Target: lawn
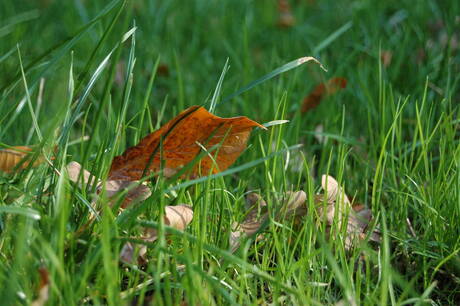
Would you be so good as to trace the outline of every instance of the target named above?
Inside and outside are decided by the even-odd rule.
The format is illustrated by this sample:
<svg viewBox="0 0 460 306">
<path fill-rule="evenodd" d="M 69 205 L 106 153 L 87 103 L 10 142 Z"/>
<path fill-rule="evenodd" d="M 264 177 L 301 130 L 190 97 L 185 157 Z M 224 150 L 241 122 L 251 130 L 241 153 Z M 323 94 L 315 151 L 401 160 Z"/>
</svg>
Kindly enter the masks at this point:
<svg viewBox="0 0 460 306">
<path fill-rule="evenodd" d="M 3 305 L 221 305 L 283 304 L 292 305 L 459 305 L 460 293 L 460 1 L 434 1 L 302 0 L 154 1 L 103 1 L 3 0 L 0 6 L 0 296 Z M 228 149 L 218 141 L 213 148 L 200 143 L 200 153 L 176 175 L 164 172 L 171 161 L 161 158 L 157 171 L 147 171 L 152 158 L 141 173 L 143 185 L 134 185 L 112 197 L 105 182 L 112 179 L 112 160 L 193 105 L 202 106 L 216 116 L 226 118 L 244 116 L 268 128 L 252 128 L 246 147 L 238 147 L 242 154 L 223 172 L 190 174 L 193 169 Z M 340 204 L 367 209 L 373 217 L 362 236 L 349 242 L 352 211 L 341 214 Z M 329 221 L 321 212 L 330 194 L 321 187 L 324 174 L 336 179 L 352 203 L 345 203 L 343 193 L 332 202 L 335 212 Z M 176 226 L 167 213 L 182 206 L 194 214 L 188 225 Z M 290 211 L 290 193 L 305 191 L 299 209 Z M 205 131 L 182 123 L 176 130 L 189 137 Z M 14 167 L 19 152 L 12 154 L 12 146 L 26 146 L 32 150 Z M 89 180 L 68 170 L 76 162 L 92 174 Z M 162 157 L 168 139 L 160 138 L 157 146 Z M 322 63 L 297 61 L 310 55 Z M 143 198 L 128 201 L 140 187 Z M 256 226 L 256 230 L 240 232 L 243 225 Z M 266 212 L 248 211 L 248 203 Z M 135 250 L 126 259 L 127 245 Z M 313 99 L 318 106 L 304 108 Z M 372 242 L 373 232 L 381 238 Z"/>
</svg>

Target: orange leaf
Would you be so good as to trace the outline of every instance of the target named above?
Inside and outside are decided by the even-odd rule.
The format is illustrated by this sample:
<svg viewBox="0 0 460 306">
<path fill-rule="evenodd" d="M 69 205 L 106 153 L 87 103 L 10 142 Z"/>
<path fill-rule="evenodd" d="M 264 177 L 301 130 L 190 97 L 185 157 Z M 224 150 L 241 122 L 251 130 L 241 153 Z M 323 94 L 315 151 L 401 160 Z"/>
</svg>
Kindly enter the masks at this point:
<svg viewBox="0 0 460 306">
<path fill-rule="evenodd" d="M 168 177 L 173 175 L 183 166 L 191 162 L 204 147 L 208 150 L 215 145 L 221 146 L 211 154 L 217 163 L 216 167 L 210 156 L 205 156 L 188 174 L 195 176 L 210 174 L 211 168 L 213 173 L 225 170 L 233 163 L 246 147 L 246 143 L 253 127 L 260 127 L 266 129 L 261 125 L 245 117 L 221 118 L 210 113 L 201 106 L 192 106 L 181 113 L 156 131 L 143 138 L 138 145 L 128 149 L 120 156 L 114 157 L 109 174 L 109 180 L 137 180 L 146 175 L 159 171 L 161 166 L 161 158 L 164 162 L 164 175 Z M 160 152 L 160 142 L 162 138 L 162 152 Z M 148 167 L 148 171 L 143 171 Z"/>
<path fill-rule="evenodd" d="M 304 113 L 318 106 L 323 98 L 326 96 L 335 94 L 339 89 L 345 88 L 347 84 L 347 79 L 340 77 L 336 77 L 329 80 L 325 83 L 322 83 L 316 86 L 314 90 L 303 100 L 302 107 L 301 111 Z"/>
<path fill-rule="evenodd" d="M 8 173 L 12 172 L 15 168 L 17 166 L 22 162 L 22 163 L 19 167 L 23 169 L 27 168 L 29 164 L 29 161 L 21 161 L 28 156 L 32 152 L 32 148 L 25 146 L 16 146 L 8 149 L 4 149 L 0 150 L 0 170 Z M 38 165 L 41 161 L 37 159 L 34 163 L 34 166 Z"/>
</svg>

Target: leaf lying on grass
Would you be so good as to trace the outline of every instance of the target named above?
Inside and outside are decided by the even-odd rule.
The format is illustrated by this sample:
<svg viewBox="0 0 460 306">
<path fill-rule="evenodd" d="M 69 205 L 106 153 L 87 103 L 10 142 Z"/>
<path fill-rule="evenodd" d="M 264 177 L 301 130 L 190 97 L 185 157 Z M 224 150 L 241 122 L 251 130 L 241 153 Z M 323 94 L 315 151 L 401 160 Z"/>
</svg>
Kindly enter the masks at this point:
<svg viewBox="0 0 460 306">
<path fill-rule="evenodd" d="M 46 268 L 42 267 L 40 269 L 39 267 L 40 282 L 38 287 L 38 291 L 37 298 L 29 305 L 34 306 L 41 306 L 45 305 L 48 300 L 49 296 L 49 274 Z"/>
<path fill-rule="evenodd" d="M 30 164 L 29 160 L 32 156 L 33 150 L 31 147 L 23 146 L 16 146 L 6 149 L 0 149 L 0 170 L 7 173 L 10 173 L 17 169 L 26 169 Z M 44 160 L 41 158 L 37 158 L 39 159 L 35 160 L 32 166 L 37 166 Z"/>
<path fill-rule="evenodd" d="M 182 231 L 189 225 L 193 218 L 193 211 L 191 207 L 184 204 L 173 206 L 166 206 L 165 208 L 164 221 L 165 225 L 169 226 Z M 136 246 L 132 242 L 127 242 L 123 247 L 120 253 L 120 259 L 125 262 L 132 263 L 134 260 Z M 144 234 L 141 239 L 147 242 L 155 242 L 158 238 L 158 230 L 151 228 L 147 228 L 144 230 Z M 138 252 L 139 259 L 144 259 L 147 251 L 147 245 L 141 245 Z"/>
<path fill-rule="evenodd" d="M 363 208 L 355 212 L 352 208 L 351 203 L 343 189 L 332 176 L 323 175 L 322 180 L 322 187 L 326 193 L 315 196 L 315 203 L 318 220 L 326 222 L 328 234 L 335 221 L 338 228 L 342 228 L 343 222 L 346 222 L 346 237 L 344 237 L 345 249 L 350 250 L 355 244 L 356 240 L 365 240 L 372 218 L 371 210 Z M 230 235 L 230 248 L 232 252 L 236 251 L 245 237 L 248 237 L 260 232 L 263 225 L 268 219 L 267 204 L 260 195 L 252 193 L 247 196 L 247 207 L 248 211 L 245 219 L 241 224 L 236 223 L 232 225 L 233 230 Z M 306 201 L 307 197 L 304 191 L 299 191 L 295 192 L 287 192 L 284 196 L 275 219 L 278 223 L 291 217 L 300 217 L 305 216 L 308 212 Z M 379 232 L 375 230 L 370 233 L 369 239 L 373 241 L 380 242 Z M 259 235 L 256 240 L 264 237 Z"/>
<path fill-rule="evenodd" d="M 230 234 L 230 248 L 232 253 L 238 249 L 242 240 L 257 233 L 268 219 L 267 205 L 264 199 L 256 193 L 250 193 L 246 199 L 246 207 L 247 211 L 245 220 L 240 224 L 234 223 L 232 227 L 233 230 Z M 302 190 L 297 192 L 287 192 L 281 201 L 282 203 L 276 218 L 279 222 L 289 217 L 297 215 L 306 215 L 306 207 L 305 203 L 306 199 L 306 194 Z M 259 235 L 256 239 L 256 241 L 263 239 L 263 235 Z"/>
<path fill-rule="evenodd" d="M 126 208 L 134 202 L 142 201 L 148 198 L 151 194 L 150 188 L 143 184 L 133 181 L 109 180 L 104 182 L 95 178 L 77 162 L 72 162 L 68 164 L 67 169 L 69 179 L 75 183 L 82 189 L 87 185 L 96 182 L 97 184 L 97 194 L 105 193 L 109 200 L 109 205 L 114 205 L 118 195 L 123 191 L 128 190 L 121 207 Z M 165 225 L 172 227 L 179 230 L 184 230 L 193 219 L 193 211 L 191 207 L 187 205 L 182 204 L 175 206 L 165 206 L 164 221 Z M 127 241 L 120 252 L 120 259 L 125 262 L 131 263 L 134 259 L 135 245 Z M 141 239 L 147 242 L 153 242 L 158 238 L 158 234 L 156 230 L 151 228 L 146 228 Z M 146 246 L 142 245 L 138 253 L 140 258 L 144 258 L 147 250 Z M 96 199 L 93 199 L 92 204 L 94 209 L 96 209 L 95 205 Z"/>
<path fill-rule="evenodd" d="M 234 222 L 232 226 L 233 231 L 230 234 L 230 247 L 232 253 L 236 251 L 240 246 L 240 242 L 243 236 L 250 236 L 256 233 L 264 222 L 265 222 L 268 216 L 267 211 L 267 205 L 263 198 L 259 194 L 255 193 L 250 193 L 246 198 L 246 207 L 247 211 L 245 220 L 241 224 Z"/>
<path fill-rule="evenodd" d="M 193 177 L 224 171 L 233 163 L 244 150 L 252 128 L 257 127 L 265 129 L 262 125 L 245 117 L 221 118 L 210 113 L 201 106 L 192 106 L 178 115 L 156 131 L 143 138 L 138 145 L 127 149 L 122 155 L 114 158 L 109 174 L 109 180 L 139 180 L 144 176 L 161 170 L 161 162 L 164 161 L 164 167 L 163 176 L 172 177 L 178 170 L 192 161 L 202 149 L 211 150 L 214 146 L 218 146 L 213 158 L 206 156 L 188 173 Z"/>
<path fill-rule="evenodd" d="M 142 201 L 148 198 L 151 194 L 150 188 L 144 184 L 132 181 L 113 180 L 109 180 L 105 182 L 97 179 L 86 170 L 82 168 L 78 162 L 72 162 L 68 164 L 67 169 L 69 179 L 75 183 L 81 188 L 87 185 L 92 185 L 95 181 L 97 184 L 97 189 L 96 187 L 97 194 L 105 193 L 106 196 L 110 199 L 109 203 L 111 205 L 115 204 L 116 197 L 123 191 L 127 190 L 127 193 L 121 205 L 121 208 L 125 208 L 132 204 L 135 201 Z M 96 199 L 94 199 L 92 204 L 95 204 Z"/>
<path fill-rule="evenodd" d="M 278 22 L 278 26 L 283 28 L 287 28 L 291 27 L 295 25 L 295 19 L 292 13 L 290 5 L 288 1 L 286 0 L 278 0 L 278 9 L 279 15 Z"/>
<path fill-rule="evenodd" d="M 317 85 L 311 93 L 303 100 L 302 105 L 301 112 L 304 113 L 310 110 L 316 108 L 320 104 L 322 99 L 327 96 L 333 95 L 339 90 L 345 88 L 347 84 L 347 79 L 340 77 L 336 77 L 331 79 L 324 83 Z"/>
</svg>

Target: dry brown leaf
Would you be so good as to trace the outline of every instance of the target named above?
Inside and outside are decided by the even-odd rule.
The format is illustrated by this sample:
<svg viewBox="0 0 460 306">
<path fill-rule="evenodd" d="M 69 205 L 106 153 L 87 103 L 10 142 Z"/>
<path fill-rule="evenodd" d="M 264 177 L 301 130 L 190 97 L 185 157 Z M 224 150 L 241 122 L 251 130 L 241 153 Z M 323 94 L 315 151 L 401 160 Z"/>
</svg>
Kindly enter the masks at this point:
<svg viewBox="0 0 460 306">
<path fill-rule="evenodd" d="M 36 299 L 29 305 L 33 306 L 41 306 L 45 305 L 48 300 L 49 296 L 49 275 L 47 269 L 42 267 L 43 268 L 39 268 L 40 280 L 40 281 L 38 289 L 38 295 Z"/>
<path fill-rule="evenodd" d="M 166 168 L 171 176 L 179 169 L 193 160 L 204 146 L 207 150 L 216 145 L 221 145 L 213 154 L 217 167 L 209 156 L 204 157 L 189 173 L 193 176 L 208 175 L 211 170 L 215 173 L 227 169 L 244 150 L 252 128 L 257 127 L 265 128 L 256 122 L 245 117 L 221 118 L 210 113 L 201 106 L 192 106 L 180 114 L 156 131 L 143 138 L 137 146 L 129 148 L 120 156 L 114 157 L 109 174 L 109 180 L 137 180 L 142 178 L 145 169 L 149 166 L 145 176 L 160 171 L 161 158 Z M 162 152 L 160 152 L 160 142 L 162 138 Z M 166 177 L 168 173 L 163 173 Z"/>
<path fill-rule="evenodd" d="M 169 226 L 182 231 L 189 225 L 193 218 L 193 209 L 189 205 L 181 204 L 182 205 L 170 206 L 166 206 L 165 209 L 164 221 L 165 225 Z M 120 253 L 120 259 L 125 262 L 132 263 L 134 259 L 135 250 L 136 246 L 128 241 L 123 247 Z M 141 239 L 147 242 L 155 242 L 158 238 L 158 233 L 156 229 L 151 228 L 147 228 L 144 230 L 144 234 Z M 144 258 L 147 251 L 147 247 L 145 245 L 141 245 L 138 253 L 140 258 Z"/>
<path fill-rule="evenodd" d="M 287 28 L 291 27 L 295 25 L 295 19 L 292 13 L 292 11 L 289 2 L 286 0 L 278 0 L 278 13 L 279 11 L 278 26 L 279 26 L 283 28 Z"/>
<path fill-rule="evenodd" d="M 353 210 L 350 201 L 342 188 L 332 176 L 324 175 L 322 177 L 322 188 L 326 191 L 325 198 L 327 206 L 321 205 L 321 198 L 318 198 L 318 203 L 320 204 L 317 210 L 321 217 L 326 218 L 329 229 L 333 224 L 336 217 L 339 230 L 342 226 L 343 221 L 346 221 L 346 231 L 347 235 L 344 240 L 345 244 L 345 249 L 348 250 L 352 248 L 356 240 L 365 238 L 368 227 L 372 219 L 372 215 L 371 210 L 362 208 L 358 211 Z M 370 234 L 370 239 L 379 243 L 380 239 L 379 234 L 377 230 L 375 230 Z"/>
<path fill-rule="evenodd" d="M 134 200 L 135 202 L 143 201 L 150 197 L 151 191 L 149 187 L 144 184 L 136 182 L 130 181 L 110 180 L 106 181 L 105 185 L 100 184 L 98 187 L 98 194 L 105 190 L 107 197 L 111 199 L 114 199 L 116 195 L 125 190 L 129 190 L 128 191 L 120 207 L 125 208 L 132 204 Z M 112 206 L 113 201 L 109 202 Z"/>
<path fill-rule="evenodd" d="M 267 205 L 261 196 L 256 193 L 251 193 L 246 198 L 246 207 L 249 209 L 245 219 L 241 224 L 235 223 L 232 226 L 232 231 L 230 234 L 230 246 L 231 252 L 235 252 L 239 248 L 241 240 L 245 237 L 250 236 L 256 233 L 268 218 Z M 306 194 L 302 190 L 297 192 L 287 192 L 283 198 L 277 219 L 282 220 L 297 215 L 305 215 L 306 211 L 305 200 L 306 202 Z M 261 240 L 263 236 L 259 235 L 255 241 Z"/>
<path fill-rule="evenodd" d="M 18 166 L 18 169 L 26 169 L 30 164 L 30 160 L 26 160 L 32 156 L 33 150 L 32 148 L 25 146 L 16 146 L 6 149 L 0 149 L 0 170 L 4 172 L 9 173 L 13 172 Z M 37 158 L 33 164 L 34 167 L 38 165 L 44 160 L 41 158 Z"/>
<path fill-rule="evenodd" d="M 380 55 L 382 64 L 385 68 L 387 67 L 391 64 L 392 60 L 393 52 L 389 50 L 382 50 Z"/>
<path fill-rule="evenodd" d="M 160 64 L 157 69 L 157 75 L 160 76 L 168 77 L 170 73 L 169 70 L 170 70 L 168 65 L 163 63 L 164 64 Z"/>
<path fill-rule="evenodd" d="M 175 206 L 166 206 L 165 209 L 164 221 L 165 225 L 169 226 L 182 231 L 186 228 L 193 218 L 193 209 L 188 205 L 182 204 Z M 158 238 L 156 230 L 151 228 L 147 228 L 142 239 L 149 242 L 153 242 Z"/>
<path fill-rule="evenodd" d="M 238 249 L 240 245 L 241 239 L 246 236 L 250 236 L 257 232 L 261 226 L 266 220 L 268 218 L 267 209 L 267 205 L 265 201 L 259 194 L 255 193 L 249 193 L 246 198 L 246 207 L 248 211 L 246 213 L 246 217 L 242 223 L 234 222 L 232 225 L 232 232 L 230 233 L 229 242 L 230 248 L 232 253 Z"/>
<path fill-rule="evenodd" d="M 343 201 L 343 202 L 351 207 L 350 201 L 345 193 L 345 192 L 335 179 L 334 177 L 327 175 L 323 175 L 322 178 L 321 182 L 322 188 L 326 191 L 327 197 L 328 202 Z"/>
<path fill-rule="evenodd" d="M 82 168 L 82 167 L 78 162 L 72 161 L 67 165 L 66 170 L 67 168 L 68 177 L 71 181 L 75 183 L 81 188 L 85 185 L 89 184 L 89 180 L 91 176 L 90 172 Z M 79 178 L 81 174 L 81 179 L 79 179 Z"/>
<path fill-rule="evenodd" d="M 305 192 L 303 191 L 298 191 L 296 192 L 287 192 L 285 196 L 284 204 L 281 209 L 280 212 L 283 217 L 288 217 L 293 215 L 297 215 L 297 216 L 306 214 L 306 204 L 305 206 L 307 196 Z"/>
<path fill-rule="evenodd" d="M 342 77 L 336 77 L 331 79 L 324 83 L 317 85 L 314 89 L 303 101 L 301 111 L 303 113 L 315 108 L 320 104 L 322 99 L 327 96 L 335 94 L 339 90 L 345 88 L 347 84 L 347 80 Z"/>
<path fill-rule="evenodd" d="M 121 205 L 121 208 L 126 208 L 135 201 L 137 202 L 146 200 L 151 194 L 150 188 L 144 184 L 140 184 L 134 181 L 109 180 L 104 183 L 100 180 L 97 180 L 94 176 L 92 177 L 90 172 L 82 168 L 82 166 L 77 162 L 73 161 L 67 165 L 68 178 L 75 183 L 81 188 L 88 184 L 92 184 L 95 179 L 97 183 L 97 187 L 96 189 L 98 194 L 105 192 L 105 194 L 110 200 L 109 204 L 113 205 L 116 197 L 119 193 L 128 190 L 128 191 Z M 91 203 L 95 206 L 96 199 Z"/>
<path fill-rule="evenodd" d="M 332 176 L 323 175 L 322 180 L 322 186 L 326 193 L 315 196 L 316 210 L 319 217 L 319 221 L 324 220 L 326 223 L 326 229 L 329 234 L 334 223 L 341 229 L 344 222 L 346 222 L 346 236 L 344 237 L 345 249 L 350 250 L 354 245 L 355 241 L 365 239 L 372 219 L 372 214 L 370 210 L 363 207 L 357 207 L 353 211 L 350 201 L 344 191 L 344 190 Z M 240 223 L 234 223 L 230 235 L 230 244 L 231 252 L 235 252 L 239 247 L 241 242 L 245 237 L 250 236 L 258 232 L 260 228 L 268 218 L 267 205 L 260 195 L 254 193 L 247 195 L 247 215 L 244 221 Z M 301 217 L 305 216 L 308 212 L 306 203 L 307 197 L 305 191 L 299 191 L 295 192 L 287 192 L 284 196 L 279 212 L 275 218 L 279 223 L 292 217 L 296 218 L 294 225 L 297 226 Z M 369 240 L 379 242 L 380 238 L 378 230 L 374 230 L 369 236 Z"/>
</svg>

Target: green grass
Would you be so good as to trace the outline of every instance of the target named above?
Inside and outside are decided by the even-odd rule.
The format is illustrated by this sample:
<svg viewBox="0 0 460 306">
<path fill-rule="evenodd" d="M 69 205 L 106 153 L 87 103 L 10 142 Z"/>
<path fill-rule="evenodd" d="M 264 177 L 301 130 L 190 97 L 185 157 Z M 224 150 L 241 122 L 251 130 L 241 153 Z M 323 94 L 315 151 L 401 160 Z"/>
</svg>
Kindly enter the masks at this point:
<svg viewBox="0 0 460 306">
<path fill-rule="evenodd" d="M 0 11 L 0 143 L 5 145 L 35 145 L 53 160 L 14 175 L 0 176 L 0 293 L 2 304 L 29 304 L 38 296 L 39 268 L 46 268 L 50 277 L 49 305 L 100 304 L 179 304 L 185 300 L 189 305 L 226 304 L 333 304 L 341 301 L 367 305 L 457 304 L 460 299 L 460 147 L 459 143 L 460 53 L 458 45 L 442 42 L 449 38 L 460 40 L 460 3 L 456 1 L 315 1 L 290 1 L 297 23 L 289 29 L 277 28 L 277 1 L 4 1 Z M 226 117 L 244 115 L 261 123 L 289 119 L 288 123 L 252 132 L 249 147 L 225 175 L 194 181 L 167 182 L 159 178 L 149 182 L 154 195 L 119 215 L 100 200 L 101 216 L 88 230 L 78 232 L 90 219 L 93 185 L 80 190 L 62 174 L 69 161 L 77 161 L 99 178 L 105 178 L 112 158 L 191 105 L 213 106 L 215 114 Z M 290 223 L 268 222 L 263 242 L 247 241 L 235 255 L 228 252 L 231 223 L 244 219 L 244 197 L 250 190 L 259 192 L 274 212 L 284 191 L 305 190 L 311 206 L 324 172 L 336 176 L 351 197 L 371 208 L 382 229 L 382 243 L 377 247 L 364 243 L 346 253 L 341 239 L 329 240 L 312 213 L 304 217 L 299 230 Z M 159 228 L 160 239 L 149 246 L 146 265 L 120 264 L 119 253 L 124 242 L 142 233 L 142 226 Z M 325 99 L 319 107 L 305 114 L 300 113 L 301 100 L 319 83 L 339 75 L 349 80 L 347 88 Z M 185 232 L 179 232 L 158 221 L 165 205 L 192 204 L 195 218 Z M 288 62 L 304 56 L 315 56 L 328 69 L 327 73 L 311 62 L 267 81 L 226 101 L 228 96 Z M 317 125 L 321 124 L 328 141 L 320 144 L 314 136 Z M 391 50 L 393 59 L 387 68 L 381 64 L 380 53 Z M 156 69 L 167 64 L 168 75 Z M 303 147 L 285 151 L 299 143 Z"/>
</svg>

